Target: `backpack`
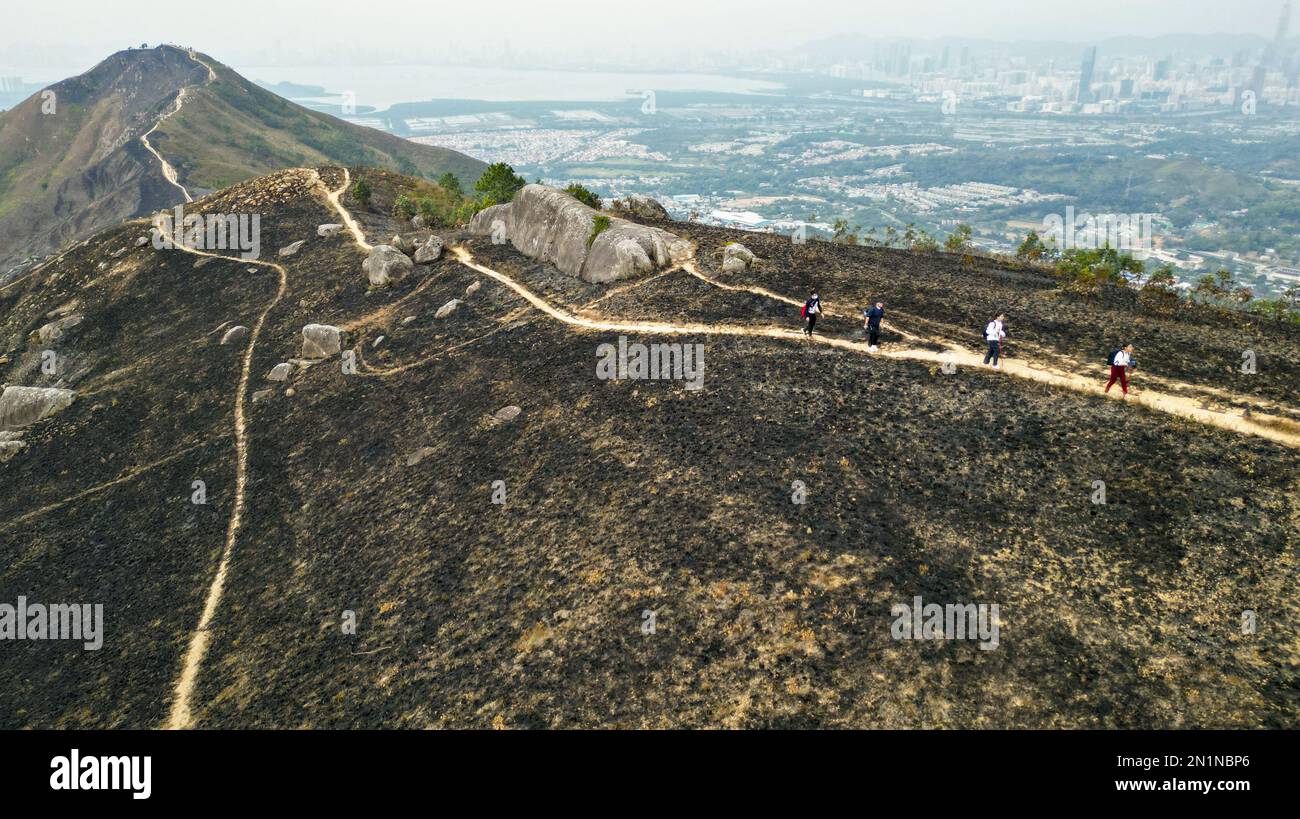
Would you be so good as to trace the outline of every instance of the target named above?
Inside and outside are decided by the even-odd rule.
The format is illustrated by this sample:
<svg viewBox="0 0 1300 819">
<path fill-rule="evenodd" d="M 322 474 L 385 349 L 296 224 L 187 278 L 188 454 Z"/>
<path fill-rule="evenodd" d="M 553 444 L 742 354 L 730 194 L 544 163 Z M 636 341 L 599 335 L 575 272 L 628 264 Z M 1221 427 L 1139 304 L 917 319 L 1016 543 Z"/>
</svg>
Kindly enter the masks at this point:
<svg viewBox="0 0 1300 819">
<path fill-rule="evenodd" d="M 809 308 L 812 303 L 810 299 L 809 301 L 805 303 L 802 309 L 801 317 L 807 318 L 809 312 Z"/>
<path fill-rule="evenodd" d="M 1123 348 L 1118 348 L 1111 352 L 1108 359 L 1108 363 L 1110 366 L 1114 366 L 1116 357 Z"/>
</svg>

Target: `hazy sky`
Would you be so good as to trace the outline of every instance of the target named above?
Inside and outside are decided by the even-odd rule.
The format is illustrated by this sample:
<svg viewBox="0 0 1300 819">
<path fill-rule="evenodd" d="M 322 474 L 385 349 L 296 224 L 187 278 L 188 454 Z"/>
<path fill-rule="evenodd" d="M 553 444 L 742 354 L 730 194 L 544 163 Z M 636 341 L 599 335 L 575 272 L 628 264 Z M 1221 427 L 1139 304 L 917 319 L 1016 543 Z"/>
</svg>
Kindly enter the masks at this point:
<svg viewBox="0 0 1300 819">
<path fill-rule="evenodd" d="M 833 34 L 860 33 L 885 37 L 961 37 L 1090 41 L 1112 36 L 1154 36 L 1166 34 L 1272 34 L 1283 0 L 892 0 L 604 0 L 223 0 L 201 3 L 140 0 L 5 0 L 0 46 L 0 67 L 77 64 L 82 71 L 110 52 L 134 44 L 164 41 L 190 45 L 232 64 L 248 64 L 269 49 L 287 57 L 302 54 L 307 62 L 322 62 L 321 55 L 390 52 L 395 62 L 435 64 L 460 61 L 462 53 L 498 50 L 507 39 L 515 52 L 609 55 L 718 50 L 733 54 L 752 49 L 781 49 Z"/>
</svg>

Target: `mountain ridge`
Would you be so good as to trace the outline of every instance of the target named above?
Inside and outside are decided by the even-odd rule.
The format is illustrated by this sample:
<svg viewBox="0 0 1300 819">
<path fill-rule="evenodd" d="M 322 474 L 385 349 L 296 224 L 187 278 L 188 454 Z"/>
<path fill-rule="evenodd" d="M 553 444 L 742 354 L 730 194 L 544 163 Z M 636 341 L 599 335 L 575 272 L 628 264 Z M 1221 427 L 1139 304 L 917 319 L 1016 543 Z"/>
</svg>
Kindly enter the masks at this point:
<svg viewBox="0 0 1300 819">
<path fill-rule="evenodd" d="M 210 57 L 170 45 L 116 52 L 85 73 L 53 84 L 53 110 L 45 114 L 41 92 L 0 115 L 0 270 L 33 256 L 44 256 L 93 230 L 182 202 L 186 199 L 282 168 L 322 162 L 360 162 L 433 177 L 450 171 L 472 186 L 485 163 L 447 149 L 420 145 L 298 106 L 255 85 Z M 10 278 L 23 272 L 12 268 Z"/>
</svg>

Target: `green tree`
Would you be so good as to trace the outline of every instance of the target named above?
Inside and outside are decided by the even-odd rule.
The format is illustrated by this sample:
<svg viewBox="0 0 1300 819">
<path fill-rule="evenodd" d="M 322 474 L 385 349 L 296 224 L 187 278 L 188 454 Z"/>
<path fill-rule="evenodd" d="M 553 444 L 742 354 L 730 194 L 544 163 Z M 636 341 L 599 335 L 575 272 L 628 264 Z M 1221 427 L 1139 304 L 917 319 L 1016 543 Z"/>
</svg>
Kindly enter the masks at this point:
<svg viewBox="0 0 1300 819">
<path fill-rule="evenodd" d="M 947 252 L 958 253 L 969 253 L 971 248 L 971 240 L 973 233 L 972 227 L 964 223 L 960 223 L 946 239 L 944 244 L 944 248 Z"/>
<path fill-rule="evenodd" d="M 368 183 L 365 179 L 358 179 L 352 189 L 352 195 L 356 202 L 363 208 L 369 210 L 371 202 L 371 189 Z"/>
<path fill-rule="evenodd" d="M 458 197 L 462 195 L 462 188 L 459 180 L 452 172 L 446 172 L 438 179 L 437 184 L 445 190 L 457 196 Z"/>
<path fill-rule="evenodd" d="M 1122 254 L 1110 247 L 1095 249 L 1069 249 L 1062 254 L 1056 265 L 1056 271 L 1073 290 L 1097 291 L 1106 286 L 1127 287 L 1130 280 L 1143 272 L 1143 264 L 1128 254 Z"/>
<path fill-rule="evenodd" d="M 573 183 L 564 188 L 564 192 L 586 205 L 594 209 L 599 210 L 603 207 L 600 199 L 596 194 L 580 184 Z"/>
<path fill-rule="evenodd" d="M 475 190 L 481 194 L 485 206 L 510 202 L 519 189 L 525 186 L 526 182 L 522 177 L 516 174 L 511 166 L 503 162 L 490 164 L 475 185 Z"/>
<path fill-rule="evenodd" d="M 1050 256 L 1049 248 L 1041 239 L 1036 231 L 1030 230 L 1016 251 L 1016 258 L 1031 261 L 1038 261 Z"/>
<path fill-rule="evenodd" d="M 405 220 L 409 220 L 415 216 L 417 210 L 415 205 L 408 194 L 404 192 L 398 195 L 394 203 L 393 212 L 393 216 L 399 219 Z"/>
</svg>

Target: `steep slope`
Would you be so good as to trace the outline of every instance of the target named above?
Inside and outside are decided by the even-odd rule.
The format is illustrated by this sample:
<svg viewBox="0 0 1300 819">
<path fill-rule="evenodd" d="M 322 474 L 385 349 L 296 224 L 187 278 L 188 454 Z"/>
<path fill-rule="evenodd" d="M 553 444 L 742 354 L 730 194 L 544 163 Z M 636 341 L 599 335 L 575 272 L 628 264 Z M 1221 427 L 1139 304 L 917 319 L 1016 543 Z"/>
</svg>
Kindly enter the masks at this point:
<svg viewBox="0 0 1300 819">
<path fill-rule="evenodd" d="M 485 166 L 476 160 L 450 150 L 416 144 L 297 106 L 256 86 L 209 57 L 171 46 L 117 52 L 84 74 L 55 84 L 52 110 L 39 93 L 0 115 L 0 284 L 11 266 L 31 256 L 42 256 L 90 232 L 280 168 L 333 162 L 370 164 L 433 178 L 449 170 L 471 185 Z"/>
<path fill-rule="evenodd" d="M 868 355 L 853 336 L 859 322 L 834 294 L 852 287 L 935 288 L 1011 302 L 1025 287 L 1016 271 L 828 245 L 777 245 L 774 238 L 672 224 L 698 245 L 692 263 L 611 285 L 589 284 L 485 238 L 445 234 L 453 249 L 385 289 L 369 289 L 360 262 L 398 226 L 351 203 L 342 168 L 280 172 L 196 201 L 195 211 L 262 211 L 266 264 L 239 262 L 135 245 L 148 226 L 140 221 L 103 232 L 0 294 L 5 383 L 75 389 L 73 405 L 21 431 L 25 446 L 0 467 L 0 601 L 104 602 L 105 648 L 92 653 L 65 641 L 8 643 L 0 655 L 0 726 L 855 726 L 1294 727 L 1299 721 L 1297 555 L 1300 444 L 1186 419 L 1176 413 L 961 364 L 950 375 L 920 355 L 959 340 L 921 302 L 891 314 L 885 355 Z M 597 378 L 598 346 L 620 338 L 704 344 L 704 385 Z M 914 600 L 1000 605 L 1001 643 L 893 640 L 891 607 Z M 1261 395 L 1170 371 L 1160 389 L 1231 392 L 1219 410 L 1271 403 L 1282 428 L 1298 403 L 1294 382 L 1271 382 Z M 338 325 L 357 368 L 340 356 L 293 365 L 284 383 L 266 376 L 299 355 L 307 323 Z M 1071 346 L 1070 310 L 1025 297 L 1014 316 L 1048 347 L 1051 322 L 1065 316 L 1062 347 Z M 800 338 L 796 306 L 812 282 L 827 300 L 826 337 Z M 717 248 L 741 240 L 770 262 L 744 275 L 721 271 Z M 1203 354 L 1194 317 L 1167 324 L 1167 346 L 1186 359 Z M 66 313 L 83 317 L 51 342 L 38 331 Z M 1294 337 L 1270 335 L 1281 361 L 1297 355 Z M 38 366 L 47 349 L 65 363 L 51 376 Z M 240 341 L 221 344 L 232 323 L 251 329 Z M 1107 482 L 1107 504 L 1091 503 L 1095 480 Z M 206 482 L 207 504 L 193 504 L 194 480 Z M 1242 632 L 1245 610 L 1258 614 L 1258 630 Z M 291 257 L 270 253 L 305 240 Z"/>
</svg>

